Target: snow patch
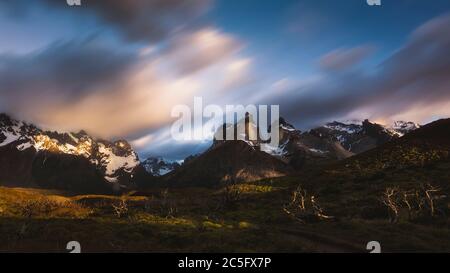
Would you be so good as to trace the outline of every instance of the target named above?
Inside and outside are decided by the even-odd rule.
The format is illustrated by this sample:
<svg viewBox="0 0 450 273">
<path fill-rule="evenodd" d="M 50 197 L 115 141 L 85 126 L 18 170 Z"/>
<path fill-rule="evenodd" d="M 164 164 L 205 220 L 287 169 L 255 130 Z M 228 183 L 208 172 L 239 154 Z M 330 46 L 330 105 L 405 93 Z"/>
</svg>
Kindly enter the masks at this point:
<svg viewBox="0 0 450 273">
<path fill-rule="evenodd" d="M 346 125 L 348 124 L 327 124 L 323 126 L 328 129 L 337 131 L 344 132 L 348 134 L 352 134 L 359 133 L 362 129 L 363 128 L 358 125 L 352 124 Z"/>
<path fill-rule="evenodd" d="M 278 146 L 273 146 L 269 144 L 265 143 L 261 144 L 260 146 L 260 150 L 274 156 L 278 156 L 280 157 L 286 155 L 287 151 L 285 150 L 287 143 L 288 145 L 289 140 L 286 140 L 285 143 L 282 144 Z"/>
<path fill-rule="evenodd" d="M 0 147 L 5 146 L 13 142 L 18 140 L 20 136 L 21 135 L 17 135 L 16 132 L 3 132 L 3 133 L 6 138 L 6 140 L 5 138 L 1 144 L 0 142 Z"/>
<path fill-rule="evenodd" d="M 118 181 L 118 177 L 113 177 L 105 176 L 105 178 L 108 182 L 113 183 L 117 183 Z"/>
<path fill-rule="evenodd" d="M 32 143 L 29 142 L 21 144 L 16 147 L 19 151 L 23 151 L 28 149 L 32 147 L 34 147 L 34 145 Z"/>
<path fill-rule="evenodd" d="M 280 128 L 287 131 L 291 132 L 296 131 L 296 129 L 290 126 L 282 125 L 280 125 Z"/>
<path fill-rule="evenodd" d="M 329 152 L 327 151 L 325 151 L 313 148 L 309 148 L 310 151 L 315 153 L 324 154 Z"/>
<path fill-rule="evenodd" d="M 103 144 L 99 144 L 99 151 L 103 156 L 102 161 L 106 166 L 106 176 L 110 176 L 114 175 L 116 171 L 122 168 L 127 172 L 131 172 L 139 163 L 137 156 L 133 153 L 126 157 L 117 156 L 117 155 L 113 153 L 112 149 L 108 148 Z"/>
<path fill-rule="evenodd" d="M 162 176 L 172 171 L 170 168 L 164 167 L 160 169 L 159 169 L 158 173 L 161 177 Z"/>
</svg>

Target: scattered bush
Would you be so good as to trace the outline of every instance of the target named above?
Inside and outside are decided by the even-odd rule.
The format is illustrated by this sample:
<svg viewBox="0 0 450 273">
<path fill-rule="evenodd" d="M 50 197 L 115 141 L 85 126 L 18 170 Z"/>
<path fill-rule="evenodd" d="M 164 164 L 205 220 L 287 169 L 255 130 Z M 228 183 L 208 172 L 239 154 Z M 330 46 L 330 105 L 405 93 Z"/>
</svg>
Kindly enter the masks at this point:
<svg viewBox="0 0 450 273">
<path fill-rule="evenodd" d="M 43 197 L 38 199 L 28 200 L 24 202 L 19 205 L 19 215 L 25 218 L 42 217 L 49 217 L 52 213 L 56 213 L 65 209 L 69 209 L 75 211 L 82 209 L 81 205 L 70 201 L 57 201 L 47 198 Z"/>
<path fill-rule="evenodd" d="M 242 188 L 235 184 L 231 183 L 229 184 L 228 184 L 222 189 L 220 193 L 220 197 L 218 207 L 219 211 L 221 209 L 234 209 L 236 208 L 239 201 L 241 200 Z"/>
<path fill-rule="evenodd" d="M 165 189 L 161 191 L 160 210 L 161 214 L 165 217 L 167 218 L 171 217 L 175 217 L 178 211 L 176 204 L 169 196 L 169 190 L 167 189 Z"/>
</svg>

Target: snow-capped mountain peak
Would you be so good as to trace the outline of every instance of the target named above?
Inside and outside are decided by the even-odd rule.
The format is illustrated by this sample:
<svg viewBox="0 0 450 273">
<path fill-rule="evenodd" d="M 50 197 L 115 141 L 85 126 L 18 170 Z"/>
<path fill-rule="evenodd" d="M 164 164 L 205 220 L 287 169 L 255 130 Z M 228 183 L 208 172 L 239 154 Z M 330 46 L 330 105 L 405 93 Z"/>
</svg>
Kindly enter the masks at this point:
<svg viewBox="0 0 450 273">
<path fill-rule="evenodd" d="M 76 133 L 63 133 L 44 131 L 26 123 L 12 119 L 4 114 L 0 114 L 0 147 L 10 146 L 16 148 L 20 153 L 32 148 L 36 153 L 43 152 L 50 152 L 56 154 L 61 154 L 77 156 L 87 159 L 94 167 L 104 174 L 104 179 L 111 183 L 121 183 L 132 180 L 135 169 L 139 166 L 140 162 L 136 153 L 125 140 L 120 140 L 113 143 L 108 141 L 95 139 L 83 131 Z"/>
<path fill-rule="evenodd" d="M 280 144 L 276 147 L 271 147 L 263 143 L 259 146 L 261 150 L 272 155 L 287 161 L 291 161 L 296 156 L 301 158 L 314 157 L 344 158 L 371 149 L 388 141 L 396 137 L 400 137 L 409 132 L 418 128 L 420 126 L 412 122 L 397 122 L 392 126 L 384 126 L 376 123 L 372 123 L 368 120 L 350 120 L 329 122 L 321 126 L 302 133 L 289 124 L 282 118 L 280 118 Z"/>
<path fill-rule="evenodd" d="M 405 134 L 417 129 L 421 127 L 419 124 L 413 122 L 407 121 L 395 121 L 391 127 L 388 128 L 400 136 L 402 136 Z"/>
<path fill-rule="evenodd" d="M 324 127 L 337 132 L 341 132 L 349 134 L 353 134 L 358 133 L 362 130 L 362 122 L 348 122 L 350 121 L 345 122 L 341 122 L 333 121 L 335 122 L 325 123 Z"/>
<path fill-rule="evenodd" d="M 144 167 L 147 172 L 154 176 L 162 176 L 167 174 L 173 171 L 179 167 L 180 167 L 182 162 L 178 161 L 173 161 L 164 159 L 161 157 L 149 157 L 142 163 Z"/>
</svg>

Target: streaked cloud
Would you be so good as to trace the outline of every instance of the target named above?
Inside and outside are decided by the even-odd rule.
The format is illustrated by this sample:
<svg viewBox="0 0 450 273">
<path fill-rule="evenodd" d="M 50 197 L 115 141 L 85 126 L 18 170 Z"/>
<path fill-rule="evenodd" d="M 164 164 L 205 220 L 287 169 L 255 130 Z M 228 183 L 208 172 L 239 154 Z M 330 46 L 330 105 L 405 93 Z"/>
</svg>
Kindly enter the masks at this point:
<svg viewBox="0 0 450 273">
<path fill-rule="evenodd" d="M 225 70 L 223 84 L 223 89 L 233 89 L 250 82 L 252 80 L 250 74 L 250 67 L 252 63 L 251 58 L 237 58 L 237 59 L 230 61 L 228 65 L 226 65 Z"/>
<path fill-rule="evenodd" d="M 303 128 L 319 124 L 325 121 L 359 113 L 365 113 L 359 118 L 367 118 L 387 120 L 405 113 L 424 107 L 434 111 L 428 112 L 419 111 L 423 115 L 414 115 L 418 122 L 423 122 L 429 119 L 433 112 L 445 116 L 450 116 L 450 110 L 442 108 L 442 105 L 450 101 L 450 58 L 445 58 L 450 50 L 450 22 L 450 15 L 444 15 L 431 20 L 417 28 L 399 50 L 376 67 L 348 71 L 339 70 L 334 73 L 328 71 L 320 75 L 316 81 L 298 86 L 283 95 L 273 94 L 262 101 L 280 104 L 282 114 L 295 121 L 297 125 Z M 333 53 L 330 63 L 330 52 L 318 60 L 324 60 L 333 67 L 352 65 L 365 54 L 354 54 L 351 50 L 340 54 Z M 356 50 L 364 52 L 367 50 Z"/>
<path fill-rule="evenodd" d="M 139 137 L 166 125 L 172 121 L 170 115 L 172 107 L 179 104 L 190 104 L 195 95 L 217 94 L 224 95 L 219 92 L 242 79 L 243 70 L 249 63 L 249 59 L 241 59 L 235 56 L 237 41 L 215 29 L 209 28 L 207 30 L 186 34 L 196 50 L 186 51 L 169 50 L 162 54 L 153 54 L 157 49 L 145 48 L 136 52 L 113 48 L 96 36 L 82 41 L 59 42 L 28 54 L 0 54 L 0 93 L 2 97 L 0 104 L 1 111 L 13 113 L 20 118 L 54 129 L 63 130 L 86 130 L 95 135 L 106 138 Z M 216 74 L 219 69 L 224 71 L 233 70 L 223 74 L 223 78 L 213 90 L 207 74 Z M 171 70 L 175 67 L 184 67 L 182 74 L 167 73 L 167 69 Z M 178 58 L 181 52 L 184 58 Z"/>
<path fill-rule="evenodd" d="M 82 6 L 77 9 L 77 12 L 82 12 L 86 15 L 93 15 L 99 18 L 99 20 L 119 31 L 127 39 L 131 41 L 158 42 L 177 32 L 181 32 L 188 29 L 195 28 L 197 19 L 210 7 L 211 0 L 129 0 L 125 1 L 121 0 L 109 0 L 106 2 L 102 0 L 83 1 Z M 67 5 L 65 1 L 55 0 L 44 0 L 49 4 L 55 7 L 67 9 Z"/>
<path fill-rule="evenodd" d="M 443 15 L 421 25 L 404 42 L 405 28 L 384 34 L 375 23 L 376 13 L 385 11 L 359 7 L 347 2 L 343 13 L 335 13 L 335 7 L 344 3 L 320 1 L 289 3 L 265 4 L 255 1 L 246 6 L 258 5 L 258 14 L 239 11 L 242 21 L 236 22 L 235 13 L 228 10 L 228 22 L 208 16 L 215 3 L 211 0 L 96 0 L 84 1 L 81 7 L 69 8 L 64 1 L 54 0 L 32 1 L 0 1 L 0 24 L 5 22 L 0 43 L 0 110 L 53 130 L 85 130 L 103 138 L 127 138 L 141 151 L 180 158 L 207 146 L 206 142 L 174 143 L 168 134 L 172 119 L 170 115 L 172 107 L 178 104 L 191 104 L 194 96 L 201 96 L 206 104 L 280 104 L 281 114 L 298 127 L 307 128 L 329 120 L 343 117 L 385 120 L 401 118 L 424 122 L 436 117 L 449 116 L 450 60 L 446 57 L 450 51 L 450 15 Z M 364 12 L 357 18 L 348 17 L 357 10 Z M 407 25 L 410 30 L 419 23 L 419 19 Z M 52 27 L 58 21 L 60 26 Z M 415 6 L 423 5 L 416 1 Z"/>
<path fill-rule="evenodd" d="M 229 57 L 240 50 L 243 46 L 237 39 L 226 33 L 222 33 L 216 29 L 212 28 L 207 28 L 194 32 L 176 37 L 169 41 L 169 45 L 162 58 L 165 58 L 171 65 L 170 70 L 181 76 L 188 74 L 194 73 L 223 60 Z"/>
<path fill-rule="evenodd" d="M 373 53 L 375 49 L 374 46 L 368 45 L 365 45 L 352 48 L 340 48 L 332 51 L 326 54 L 319 59 L 319 67 L 325 70 L 330 70 L 337 71 L 347 69 L 352 67 L 360 63 L 372 53 Z"/>
</svg>

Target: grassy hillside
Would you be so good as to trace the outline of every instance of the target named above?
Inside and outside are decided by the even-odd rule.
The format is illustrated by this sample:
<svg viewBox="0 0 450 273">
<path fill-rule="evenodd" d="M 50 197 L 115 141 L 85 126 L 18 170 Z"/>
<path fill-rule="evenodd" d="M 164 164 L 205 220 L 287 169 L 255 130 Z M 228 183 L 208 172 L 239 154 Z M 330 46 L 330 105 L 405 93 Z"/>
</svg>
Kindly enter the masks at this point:
<svg viewBox="0 0 450 273">
<path fill-rule="evenodd" d="M 350 218 L 337 221 L 314 221 L 307 223 L 300 223 L 284 212 L 282 208 L 290 199 L 291 193 L 297 184 L 299 179 L 284 179 L 239 186 L 238 194 L 234 190 L 190 188 L 170 191 L 160 190 L 145 193 L 135 193 L 124 197 L 95 195 L 77 196 L 69 196 L 59 192 L 24 189 L 0 188 L 0 251 L 49 252 L 64 252 L 67 242 L 74 240 L 81 242 L 83 251 L 95 252 L 99 251 L 128 252 L 178 252 L 185 251 L 208 252 L 271 252 L 364 252 L 367 241 L 380 240 L 384 251 L 450 251 L 448 244 L 450 233 L 448 229 L 441 226 L 426 225 L 403 222 L 389 225 L 387 219 L 365 220 L 358 218 Z"/>
<path fill-rule="evenodd" d="M 321 170 L 304 175 L 301 183 L 321 197 L 333 213 L 346 217 L 383 218 L 387 208 L 380 201 L 387 189 L 395 190 L 399 195 L 396 201 L 400 207 L 405 207 L 404 194 L 415 194 L 424 195 L 424 191 L 434 189 L 435 205 L 441 217 L 433 217 L 429 219 L 422 217 L 424 222 L 441 222 L 445 224 L 449 211 L 450 181 L 450 133 L 448 129 L 450 120 L 442 120 L 427 126 L 402 138 L 398 139 L 380 147 L 336 163 Z M 417 202 L 416 198 L 408 196 L 410 203 Z M 424 207 L 429 206 L 428 200 L 421 200 L 425 202 Z"/>
</svg>

